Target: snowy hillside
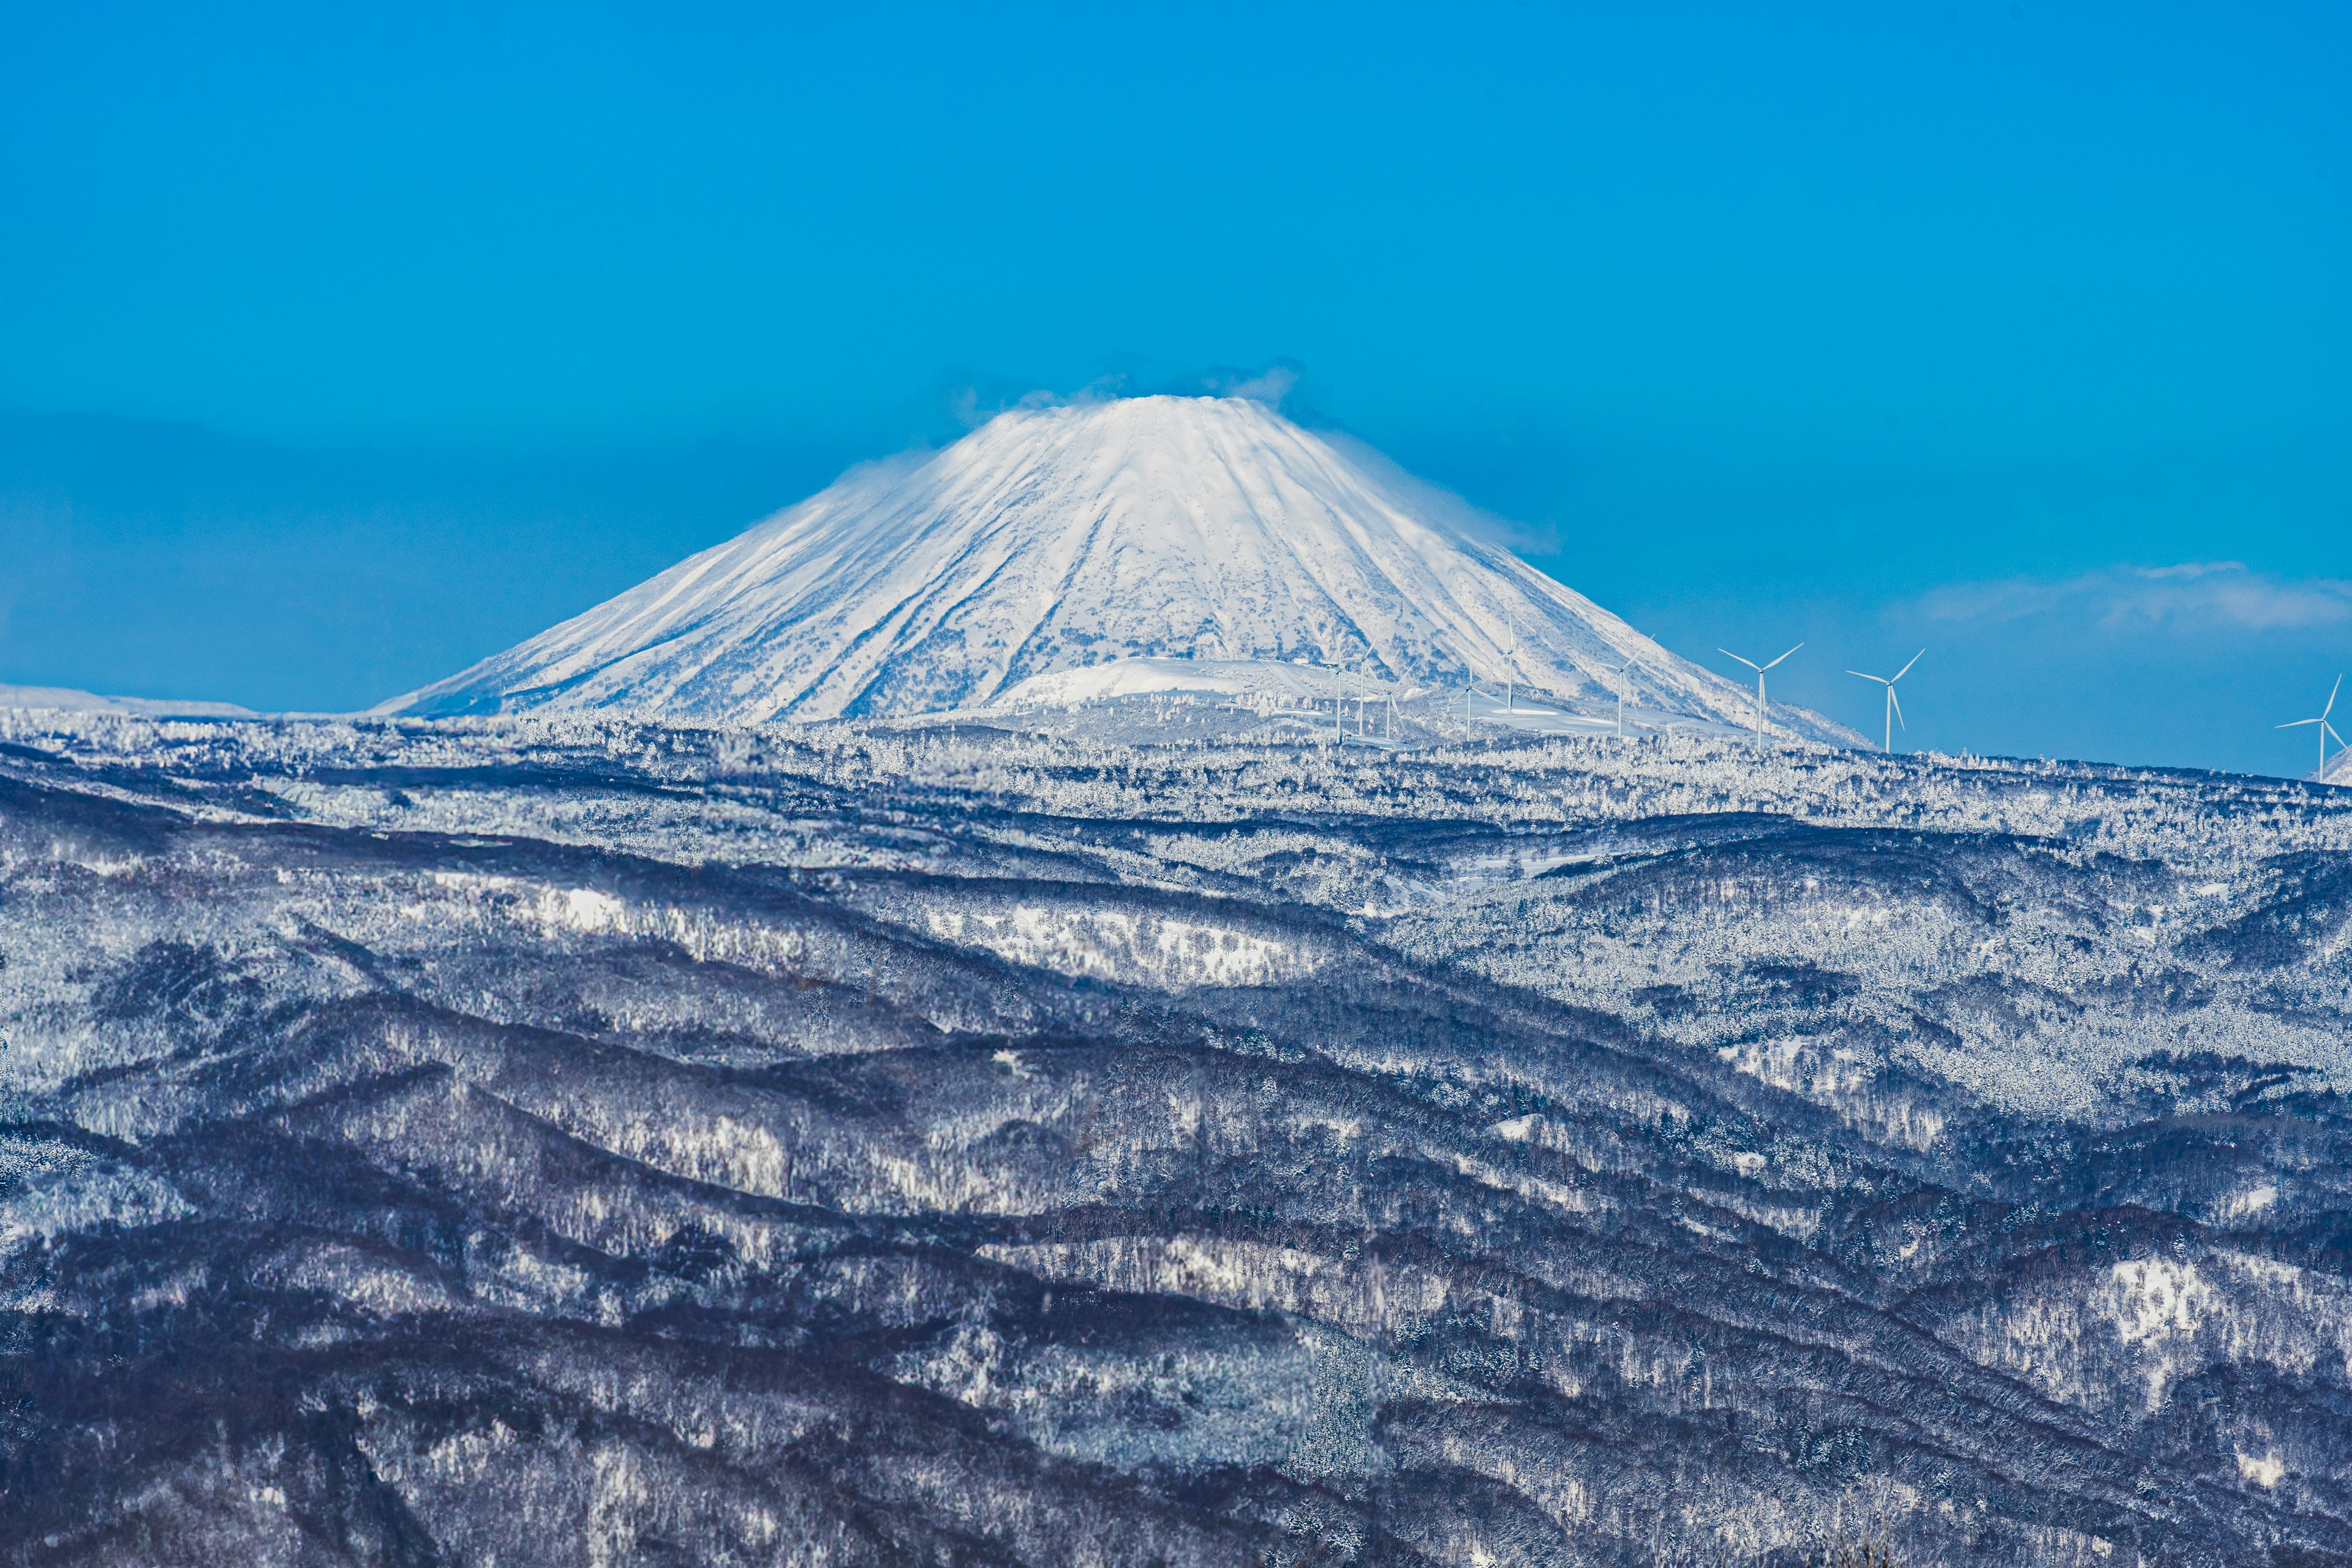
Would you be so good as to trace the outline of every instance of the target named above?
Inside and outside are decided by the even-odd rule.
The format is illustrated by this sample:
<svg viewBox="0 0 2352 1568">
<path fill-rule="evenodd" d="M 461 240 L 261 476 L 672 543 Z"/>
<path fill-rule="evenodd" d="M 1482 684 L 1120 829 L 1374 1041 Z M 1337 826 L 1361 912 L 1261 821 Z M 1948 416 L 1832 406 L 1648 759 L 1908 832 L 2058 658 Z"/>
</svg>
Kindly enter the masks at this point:
<svg viewBox="0 0 2352 1568">
<path fill-rule="evenodd" d="M 226 702 L 190 700 L 152 699 L 100 695 L 75 689 L 0 684 L 0 709 L 79 713 L 100 713 L 152 718 L 182 717 L 219 719 L 255 718 L 251 710 Z"/>
<path fill-rule="evenodd" d="M 1765 744 L 1711 733 L 1530 737 L 1480 716 L 1402 754 L 1325 739 L 1269 742 L 1270 719 L 1147 689 L 1040 724 L 1106 716 L 1165 742 L 1099 743 L 971 716 L 806 726 L 657 726 L 604 716 L 206 724 L 0 710 L 0 1563 L 208 1563 L 1249 1565 L 1431 1564 L 2352 1567 L 2352 795 L 2300 782 Z"/>
<path fill-rule="evenodd" d="M 1389 680 L 1461 686 L 1472 677 L 1533 687 L 1592 706 L 1614 701 L 1621 678 L 1642 707 L 1748 726 L 1753 692 L 1668 652 L 1607 611 L 1462 528 L 1463 504 L 1370 459 L 1360 461 L 1250 400 L 1156 396 L 1010 413 L 927 459 L 858 468 L 824 491 L 613 600 L 453 678 L 386 703 L 379 712 L 444 715 L 560 709 L 624 709 L 676 719 L 819 719 L 931 711 L 991 703 L 1031 678 L 1137 656 L 1357 668 Z M 1773 726 L 1843 744 L 1859 738 L 1807 710 L 1776 707 Z"/>
</svg>

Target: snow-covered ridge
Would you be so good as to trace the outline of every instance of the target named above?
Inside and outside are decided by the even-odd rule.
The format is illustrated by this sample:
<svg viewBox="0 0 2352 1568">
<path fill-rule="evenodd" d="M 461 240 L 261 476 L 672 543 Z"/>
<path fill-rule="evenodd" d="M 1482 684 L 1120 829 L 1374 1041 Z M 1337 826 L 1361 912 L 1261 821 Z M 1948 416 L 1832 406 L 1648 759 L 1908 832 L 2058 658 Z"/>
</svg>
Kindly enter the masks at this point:
<svg viewBox="0 0 2352 1568">
<path fill-rule="evenodd" d="M 73 689 L 0 684 L 0 709 L 68 713 L 103 713 L 147 718 L 237 719 L 257 717 L 251 710 L 220 701 L 105 696 Z"/>
<path fill-rule="evenodd" d="M 1132 658 L 1292 663 L 1355 669 L 1391 682 L 1458 685 L 1474 677 L 1534 687 L 1574 701 L 1614 701 L 1621 679 L 1639 706 L 1721 722 L 1750 722 L 1745 689 L 1669 652 L 1614 616 L 1459 525 L 1463 503 L 1337 447 L 1249 400 L 1158 396 L 1009 413 L 927 459 L 858 468 L 823 492 L 586 613 L 454 677 L 385 703 L 378 711 L 435 715 L 558 709 L 627 709 L 675 719 L 823 719 L 938 711 L 996 702 L 1032 679 Z M 1818 714 L 1776 708 L 1774 727 L 1841 742 L 1856 738 Z"/>
<path fill-rule="evenodd" d="M 799 725 L 658 724 L 614 713 L 221 723 L 0 710 L 0 1304 L 64 1331 L 0 1347 L 16 1386 L 0 1542 L 59 1540 L 58 1564 L 142 1563 L 140 1542 L 200 1542 L 169 1561 L 265 1562 L 295 1527 L 392 1518 L 368 1553 L 584 1562 L 620 1527 L 740 1563 L 824 1530 L 843 1562 L 1368 1562 L 1388 1521 L 1461 1562 L 1818 1562 L 1868 1503 L 1902 1563 L 2336 1563 L 2351 1531 L 2352 1275 L 2336 1241 L 2351 1205 L 2352 792 L 2296 781 L 1766 743 L 1690 730 L 1542 738 L 1423 718 L 1412 750 L 1286 740 L 1185 686 L 1061 710 Z M 1062 732 L 1120 702 L 1166 715 L 1108 745 Z M 1195 682 L 1276 673 L 1136 658 L 1094 668 Z M 812 1474 L 852 1502 L 835 1516 L 772 1489 Z M 376 1476 L 406 1513 L 350 1508 L 351 1475 Z M 187 1408 L 244 1413 L 191 1446 Z"/>
<path fill-rule="evenodd" d="M 1051 671 L 1027 678 L 998 694 L 990 707 L 1015 710 L 1030 707 L 1064 707 L 1142 696 L 1181 694 L 1288 704 L 1313 704 L 1362 692 L 1374 700 L 1419 695 L 1419 687 L 1303 664 L 1286 664 L 1267 660 L 1168 658 L 1141 657 Z"/>
</svg>

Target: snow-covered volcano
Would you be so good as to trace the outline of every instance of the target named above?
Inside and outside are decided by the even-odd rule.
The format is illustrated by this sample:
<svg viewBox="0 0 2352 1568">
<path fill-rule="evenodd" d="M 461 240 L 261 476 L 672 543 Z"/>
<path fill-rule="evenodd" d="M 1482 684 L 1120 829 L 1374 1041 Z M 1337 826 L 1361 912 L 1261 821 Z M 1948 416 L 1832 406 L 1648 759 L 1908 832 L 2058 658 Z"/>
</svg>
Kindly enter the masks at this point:
<svg viewBox="0 0 2352 1568">
<path fill-rule="evenodd" d="M 984 704 L 1030 677 L 1137 656 L 1311 662 L 1430 685 L 1511 679 L 1572 700 L 1612 699 L 1621 666 L 1640 706 L 1743 724 L 1753 721 L 1749 692 L 1666 651 L 1620 619 L 1475 534 L 1469 508 L 1367 452 L 1346 450 L 1247 399 L 1155 396 L 1007 413 L 943 451 L 854 470 L 827 489 L 617 597 L 452 678 L 385 703 L 379 711 L 432 714 L 619 707 L 680 718 L 813 719 L 935 711 Z M 1809 711 L 1775 706 L 1773 727 L 1843 742 L 1850 734 Z"/>
</svg>

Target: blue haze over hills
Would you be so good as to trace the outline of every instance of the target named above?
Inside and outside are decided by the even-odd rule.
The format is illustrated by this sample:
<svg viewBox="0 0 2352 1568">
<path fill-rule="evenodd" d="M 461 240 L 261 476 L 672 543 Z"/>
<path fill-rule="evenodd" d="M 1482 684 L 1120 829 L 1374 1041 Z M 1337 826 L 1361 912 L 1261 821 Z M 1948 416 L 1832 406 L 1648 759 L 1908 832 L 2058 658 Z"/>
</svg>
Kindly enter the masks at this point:
<svg viewBox="0 0 2352 1568">
<path fill-rule="evenodd" d="M 1933 649 L 1909 681 L 1915 744 L 2294 772 L 2309 764 L 2273 723 L 2311 711 L 2352 654 L 2347 505 L 2347 23 L 2324 7 L 1814 6 L 1772 16 L 1701 5 L 1633 18 L 1521 5 L 1450 17 L 1040 15 L 1022 27 L 935 9 L 886 21 L 721 12 L 658 25 L 610 11 L 325 19 L 294 8 L 16 10 L 0 49 L 0 680 L 347 710 L 448 672 L 592 604 L 820 487 L 848 463 L 961 434 L 961 418 L 1042 389 L 1227 386 L 1282 360 L 1303 368 L 1286 411 L 1345 429 L 1529 531 L 1531 559 L 1689 658 L 1808 644 L 1776 690 L 1861 726 L 1874 692 L 1844 674 Z"/>
</svg>

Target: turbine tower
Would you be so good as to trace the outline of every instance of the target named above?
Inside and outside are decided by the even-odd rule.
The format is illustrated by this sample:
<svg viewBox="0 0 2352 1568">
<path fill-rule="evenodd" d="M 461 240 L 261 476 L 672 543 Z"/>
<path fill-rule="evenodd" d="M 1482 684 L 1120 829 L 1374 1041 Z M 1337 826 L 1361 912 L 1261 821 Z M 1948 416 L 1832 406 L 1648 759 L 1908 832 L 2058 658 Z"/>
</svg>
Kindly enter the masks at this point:
<svg viewBox="0 0 2352 1568">
<path fill-rule="evenodd" d="M 1886 701 L 1885 739 L 1882 747 L 1883 752 L 1891 753 L 1891 734 L 1894 724 L 1903 720 L 1894 685 L 1925 655 L 1923 648 L 1892 678 L 1883 678 L 1848 668 L 1848 674 L 1880 683 L 1885 687 Z"/>
<path fill-rule="evenodd" d="M 2315 724 L 2318 731 L 2319 767 L 2315 776 L 2325 781 L 2326 745 L 2330 738 L 2336 739 L 2340 753 L 2345 748 L 2343 738 L 2334 731 L 2328 721 L 2336 700 L 2341 687 L 2343 677 L 2339 674 L 2320 716 L 2274 726 L 2282 730 Z"/>
<path fill-rule="evenodd" d="M 1760 736 L 1764 731 L 1767 710 L 1765 673 L 1805 645 L 1801 642 L 1772 660 L 1761 665 L 1720 647 L 1718 651 L 1756 671 L 1758 675 L 1756 731 Z"/>
<path fill-rule="evenodd" d="M 1510 616 L 1510 647 L 1508 651 L 1506 672 L 1506 712 L 1513 711 L 1513 696 L 1518 647 L 1516 625 L 1516 612 Z"/>
<path fill-rule="evenodd" d="M 1624 709 L 1627 684 L 1624 678 L 1631 669 L 1638 667 L 1636 661 L 1629 659 L 1618 666 L 1602 668 L 1619 678 L 1616 683 L 1617 713 L 1616 718 L 1616 736 L 1621 739 L 1624 737 Z"/>
</svg>

